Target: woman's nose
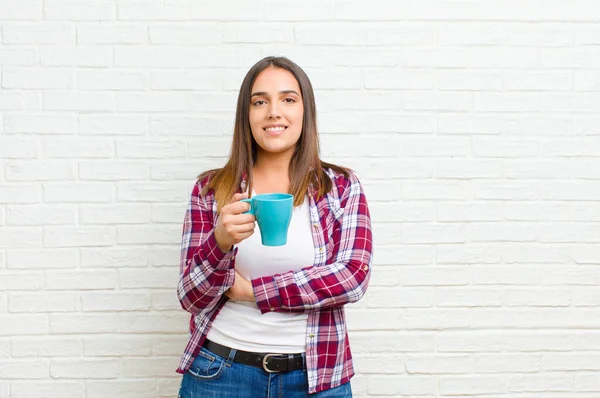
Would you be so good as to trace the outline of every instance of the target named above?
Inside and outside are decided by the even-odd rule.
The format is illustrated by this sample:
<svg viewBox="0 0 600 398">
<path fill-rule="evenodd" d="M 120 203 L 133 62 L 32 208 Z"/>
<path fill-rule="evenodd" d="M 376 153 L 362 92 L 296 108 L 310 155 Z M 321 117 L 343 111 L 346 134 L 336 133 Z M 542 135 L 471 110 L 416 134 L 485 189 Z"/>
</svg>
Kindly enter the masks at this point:
<svg viewBox="0 0 600 398">
<path fill-rule="evenodd" d="M 280 113 L 278 104 L 276 102 L 272 102 L 269 106 L 268 111 L 268 117 L 271 118 L 275 118 L 280 117 Z"/>
</svg>

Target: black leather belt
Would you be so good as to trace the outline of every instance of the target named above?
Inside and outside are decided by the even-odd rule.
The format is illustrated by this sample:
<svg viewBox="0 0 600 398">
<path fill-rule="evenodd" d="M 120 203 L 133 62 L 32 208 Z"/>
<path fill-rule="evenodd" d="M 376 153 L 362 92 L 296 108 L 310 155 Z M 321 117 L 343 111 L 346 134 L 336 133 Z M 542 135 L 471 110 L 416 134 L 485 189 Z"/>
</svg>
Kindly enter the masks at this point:
<svg viewBox="0 0 600 398">
<path fill-rule="evenodd" d="M 237 350 L 233 361 L 239 363 L 260 368 L 269 373 L 305 369 L 304 361 L 302 354 L 274 354 L 249 352 Z M 206 339 L 203 346 L 210 351 L 224 358 L 228 358 L 232 349 L 214 342 Z"/>
</svg>

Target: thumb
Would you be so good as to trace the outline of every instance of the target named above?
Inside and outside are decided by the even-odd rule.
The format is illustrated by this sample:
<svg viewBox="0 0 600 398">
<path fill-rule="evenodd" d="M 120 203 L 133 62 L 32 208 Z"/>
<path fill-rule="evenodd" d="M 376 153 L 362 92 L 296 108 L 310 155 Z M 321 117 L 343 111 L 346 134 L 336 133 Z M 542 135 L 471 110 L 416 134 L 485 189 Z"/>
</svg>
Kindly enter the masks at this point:
<svg viewBox="0 0 600 398">
<path fill-rule="evenodd" d="M 234 194 L 230 203 L 236 202 L 242 200 L 240 199 L 244 199 L 248 197 L 248 193 L 244 192 L 246 193 L 236 193 Z"/>
</svg>

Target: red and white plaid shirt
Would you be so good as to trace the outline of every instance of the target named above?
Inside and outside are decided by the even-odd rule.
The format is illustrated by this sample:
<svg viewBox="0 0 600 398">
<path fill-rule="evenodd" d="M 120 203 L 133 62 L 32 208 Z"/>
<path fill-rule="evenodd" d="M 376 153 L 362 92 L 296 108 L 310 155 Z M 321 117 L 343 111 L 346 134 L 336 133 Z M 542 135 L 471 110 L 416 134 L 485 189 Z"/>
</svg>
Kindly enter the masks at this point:
<svg viewBox="0 0 600 398">
<path fill-rule="evenodd" d="M 357 177 L 352 172 L 349 179 L 330 169 L 325 169 L 334 184 L 332 190 L 320 199 L 316 201 L 316 191 L 311 187 L 308 195 L 315 253 L 314 264 L 297 271 L 257 278 L 251 281 L 258 307 L 264 313 L 271 311 L 308 313 L 306 337 L 306 357 L 309 394 L 330 389 L 346 383 L 354 374 L 345 318 L 344 304 L 358 301 L 365 294 L 370 277 L 372 256 L 372 237 L 370 215 L 362 187 Z M 185 373 L 193 362 L 203 344 L 213 320 L 228 299 L 223 293 L 233 285 L 235 261 L 238 247 L 224 254 L 219 248 L 213 232 L 217 219 L 217 204 L 212 190 L 202 197 L 200 193 L 208 181 L 207 177 L 194 186 L 184 222 L 178 294 L 182 308 L 191 313 L 190 326 L 191 336 L 176 372 Z M 247 182 L 243 179 L 239 192 L 245 191 Z"/>
</svg>

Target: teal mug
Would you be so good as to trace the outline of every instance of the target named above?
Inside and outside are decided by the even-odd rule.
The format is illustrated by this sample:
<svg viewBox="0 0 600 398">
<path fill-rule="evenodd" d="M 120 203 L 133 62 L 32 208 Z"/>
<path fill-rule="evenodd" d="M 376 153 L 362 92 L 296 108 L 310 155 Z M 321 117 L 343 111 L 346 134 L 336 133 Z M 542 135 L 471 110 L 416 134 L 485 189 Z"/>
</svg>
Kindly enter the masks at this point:
<svg viewBox="0 0 600 398">
<path fill-rule="evenodd" d="M 259 194 L 247 199 L 242 199 L 242 201 L 250 204 L 250 210 L 243 214 L 251 214 L 255 216 L 261 235 L 261 241 L 264 246 L 281 246 L 287 244 L 287 234 L 290 223 L 293 210 L 293 195 L 280 193 L 272 193 L 268 194 Z"/>
</svg>

